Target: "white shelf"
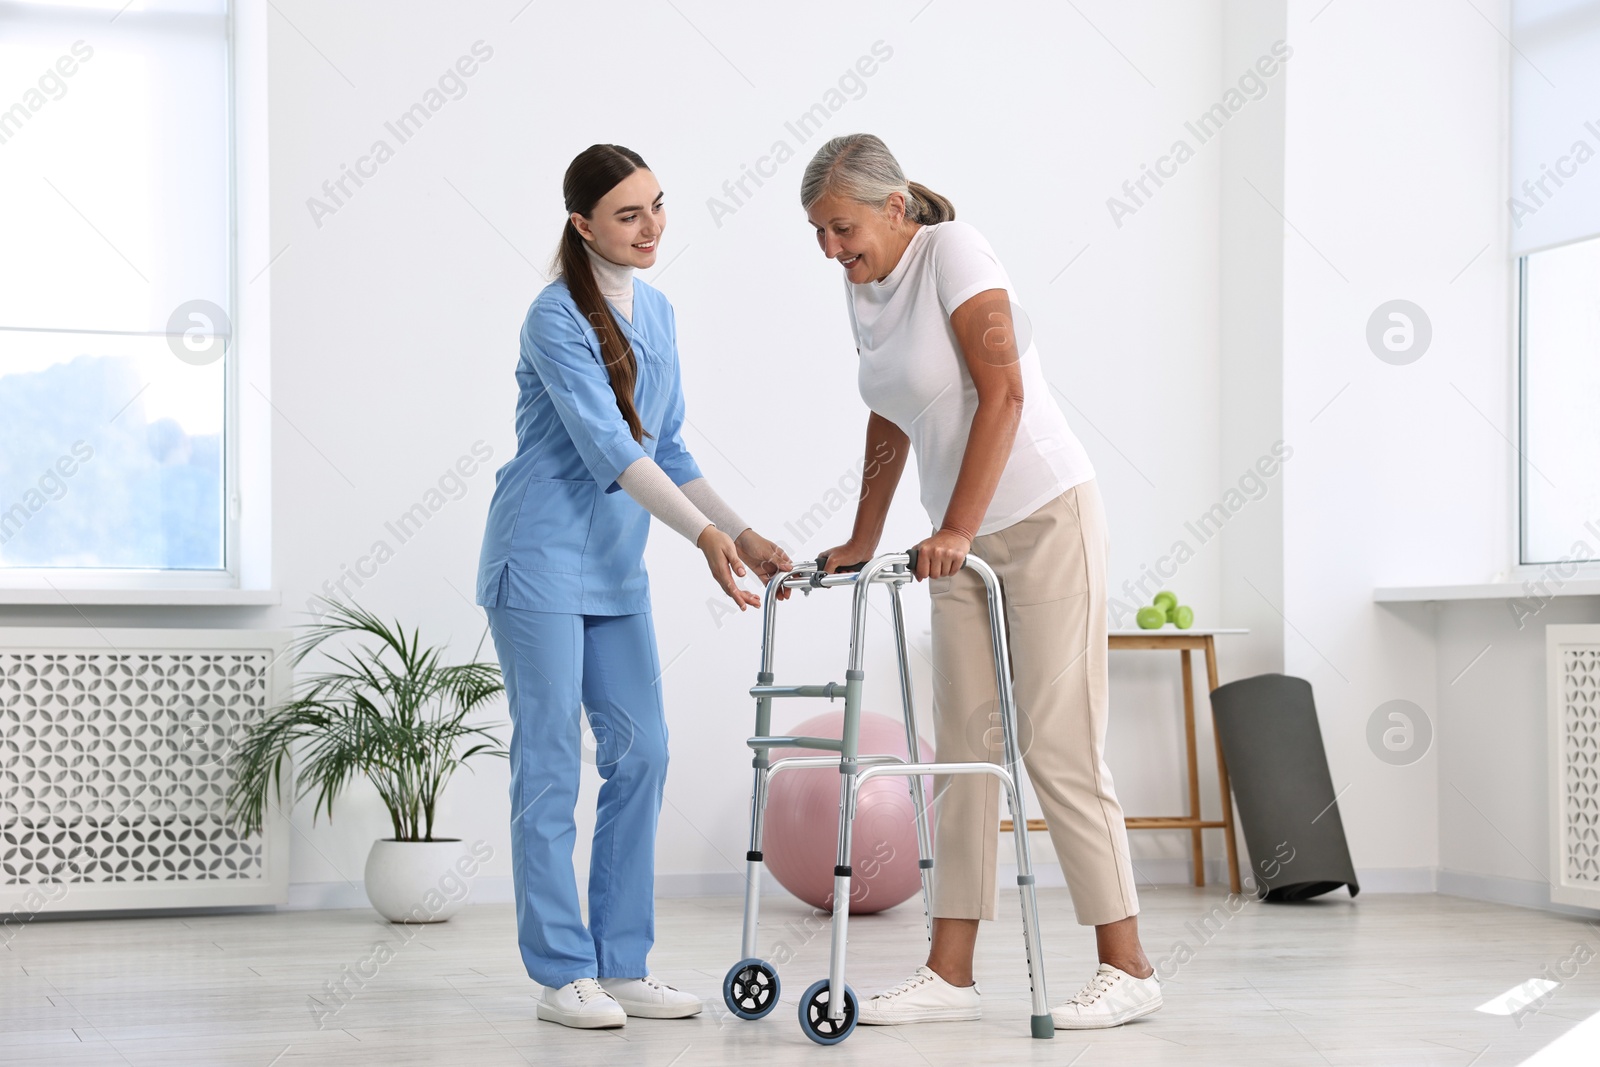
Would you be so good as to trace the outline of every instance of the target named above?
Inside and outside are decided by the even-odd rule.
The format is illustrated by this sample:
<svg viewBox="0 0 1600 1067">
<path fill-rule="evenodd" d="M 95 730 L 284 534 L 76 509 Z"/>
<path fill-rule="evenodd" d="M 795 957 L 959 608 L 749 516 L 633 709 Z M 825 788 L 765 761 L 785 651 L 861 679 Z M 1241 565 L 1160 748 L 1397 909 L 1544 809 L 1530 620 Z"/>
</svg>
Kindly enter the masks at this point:
<svg viewBox="0 0 1600 1067">
<path fill-rule="evenodd" d="M 1600 596 L 1600 578 L 1579 579 L 1574 578 L 1563 581 L 1529 579 L 1526 588 L 1523 581 L 1500 581 L 1420 586 L 1379 587 L 1374 589 L 1373 599 L 1380 603 L 1507 599 L 1579 596 Z"/>
<path fill-rule="evenodd" d="M 282 593 L 276 590 L 206 589 L 82 589 L 43 586 L 0 588 L 0 606 L 272 606 L 282 604 Z"/>
</svg>

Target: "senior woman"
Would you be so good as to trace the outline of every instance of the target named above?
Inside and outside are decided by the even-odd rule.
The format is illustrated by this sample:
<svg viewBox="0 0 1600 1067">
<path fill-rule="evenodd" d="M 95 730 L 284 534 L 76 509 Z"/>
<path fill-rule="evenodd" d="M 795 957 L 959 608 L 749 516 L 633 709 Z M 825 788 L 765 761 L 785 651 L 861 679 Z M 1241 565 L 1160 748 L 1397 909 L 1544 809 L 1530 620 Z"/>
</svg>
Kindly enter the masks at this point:
<svg viewBox="0 0 1600 1067">
<path fill-rule="evenodd" d="M 1106 532 L 1101 501 L 1087 455 L 1049 393 L 1035 345 L 1019 350 L 1011 321 L 1015 289 L 985 238 L 956 217 L 951 202 L 907 178 L 879 137 L 854 134 L 832 139 L 813 157 L 803 177 L 801 199 L 823 254 L 843 266 L 848 310 L 859 353 L 858 389 L 870 409 L 865 454 L 896 458 L 867 468 L 849 541 L 828 551 L 830 571 L 873 556 L 910 446 L 917 459 L 922 501 L 936 532 L 920 543 L 916 578 L 931 580 L 936 754 L 940 761 L 996 759 L 999 745 L 990 718 L 997 701 L 984 588 L 962 564 L 969 551 L 987 562 L 1002 579 L 1025 761 L 1067 881 L 1079 924 L 1095 926 L 1100 967 L 1081 992 L 1051 1012 L 1058 1028 L 1088 1029 L 1119 1025 L 1159 1009 L 1163 995 L 1136 931 L 1138 906 L 1123 815 L 1102 752 L 1107 721 Z M 862 1024 L 971 1020 L 980 1017 L 980 995 L 971 970 L 979 920 L 994 918 L 999 789 L 990 776 L 941 776 L 936 783 L 932 944 L 926 965 L 861 1007 Z"/>
</svg>

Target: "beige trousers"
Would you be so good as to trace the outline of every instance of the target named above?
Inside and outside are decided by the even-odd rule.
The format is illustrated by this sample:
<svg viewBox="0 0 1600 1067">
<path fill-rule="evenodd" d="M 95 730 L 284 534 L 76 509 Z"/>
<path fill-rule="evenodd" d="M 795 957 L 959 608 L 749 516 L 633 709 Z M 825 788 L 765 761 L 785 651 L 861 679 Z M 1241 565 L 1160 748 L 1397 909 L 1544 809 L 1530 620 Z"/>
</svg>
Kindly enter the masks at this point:
<svg viewBox="0 0 1600 1067">
<path fill-rule="evenodd" d="M 992 567 L 1002 582 L 1022 756 L 1044 816 L 1081 925 L 1103 925 L 1139 912 L 1124 819 L 1103 755 L 1108 703 L 1107 648 L 1106 529 L 1098 487 L 1093 480 L 1069 489 L 1019 523 L 975 539 L 971 551 Z M 934 706 L 938 761 L 1002 760 L 1002 736 L 986 595 L 982 581 L 968 569 L 931 582 Z M 936 776 L 933 915 L 941 918 L 994 919 L 996 903 L 996 849 L 1001 812 L 1000 783 L 990 775 Z"/>
</svg>

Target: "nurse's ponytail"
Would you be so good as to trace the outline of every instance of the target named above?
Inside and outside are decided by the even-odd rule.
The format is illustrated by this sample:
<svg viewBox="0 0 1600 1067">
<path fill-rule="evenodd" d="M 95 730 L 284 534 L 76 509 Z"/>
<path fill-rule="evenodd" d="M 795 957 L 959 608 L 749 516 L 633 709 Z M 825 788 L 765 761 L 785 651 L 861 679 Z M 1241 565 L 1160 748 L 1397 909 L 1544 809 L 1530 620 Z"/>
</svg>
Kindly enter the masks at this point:
<svg viewBox="0 0 1600 1067">
<path fill-rule="evenodd" d="M 564 279 L 578 309 L 596 333 L 618 408 L 636 442 L 646 436 L 633 399 L 637 373 L 636 357 L 627 339 L 618 328 L 608 303 L 602 295 L 586 250 L 586 242 L 571 221 L 571 212 L 589 218 L 600 199 L 636 170 L 649 168 L 638 154 L 620 145 L 596 144 L 581 152 L 568 167 L 563 182 L 563 194 L 569 217 L 561 238 L 556 264 L 558 275 Z"/>
<path fill-rule="evenodd" d="M 930 225 L 955 219 L 955 208 L 949 199 L 916 182 L 908 181 L 898 162 L 881 139 L 871 134 L 858 133 L 834 138 L 822 146 L 807 166 L 802 180 L 801 197 L 802 207 L 809 212 L 814 204 L 825 195 L 832 194 L 882 210 L 891 194 L 898 192 L 904 197 L 906 218 L 913 222 Z"/>
</svg>

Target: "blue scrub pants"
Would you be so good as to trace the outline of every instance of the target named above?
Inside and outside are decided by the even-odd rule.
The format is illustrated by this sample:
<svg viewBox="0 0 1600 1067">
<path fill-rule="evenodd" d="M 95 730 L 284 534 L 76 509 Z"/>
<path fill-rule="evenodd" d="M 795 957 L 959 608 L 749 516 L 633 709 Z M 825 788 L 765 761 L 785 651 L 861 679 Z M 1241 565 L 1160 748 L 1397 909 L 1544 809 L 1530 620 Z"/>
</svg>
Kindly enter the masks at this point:
<svg viewBox="0 0 1600 1067">
<path fill-rule="evenodd" d="M 653 885 L 656 832 L 668 757 L 656 642 L 650 613 L 607 616 L 539 612 L 500 606 L 486 608 L 504 678 L 513 725 L 510 753 L 513 871 L 519 946 L 529 976 L 541 985 L 558 987 L 582 977 L 642 978 L 654 937 Z M 602 778 L 591 856 L 588 927 L 580 911 L 572 856 L 576 839 L 575 812 L 582 762 L 580 708 L 586 713 L 596 742 L 595 762 Z"/>
</svg>

